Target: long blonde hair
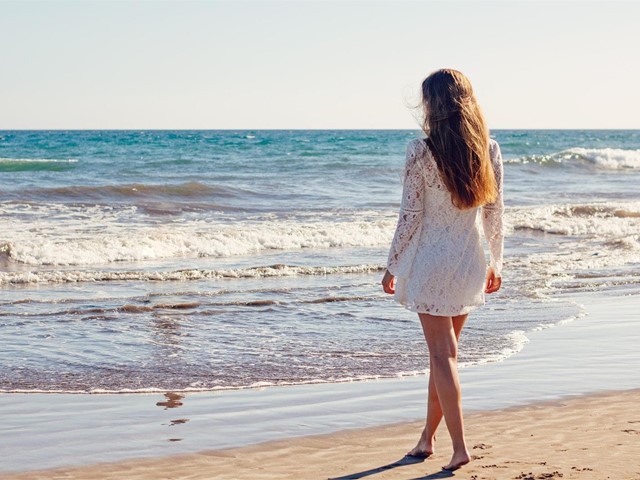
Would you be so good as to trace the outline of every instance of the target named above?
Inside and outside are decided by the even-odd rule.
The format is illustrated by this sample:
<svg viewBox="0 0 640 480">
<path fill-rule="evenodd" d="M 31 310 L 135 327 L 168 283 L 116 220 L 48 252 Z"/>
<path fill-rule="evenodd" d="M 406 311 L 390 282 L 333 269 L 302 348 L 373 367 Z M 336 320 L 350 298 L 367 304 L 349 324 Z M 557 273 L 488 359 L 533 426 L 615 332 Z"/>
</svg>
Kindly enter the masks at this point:
<svg viewBox="0 0 640 480">
<path fill-rule="evenodd" d="M 469 209 L 493 202 L 497 195 L 497 184 L 489 153 L 489 132 L 483 115 L 475 97 L 470 81 L 461 72 L 451 69 L 441 69 L 430 74 L 422 83 L 422 102 L 424 110 L 423 129 L 427 135 L 427 143 L 435 159 L 443 180 L 451 196 L 453 204 L 460 209 Z"/>
</svg>

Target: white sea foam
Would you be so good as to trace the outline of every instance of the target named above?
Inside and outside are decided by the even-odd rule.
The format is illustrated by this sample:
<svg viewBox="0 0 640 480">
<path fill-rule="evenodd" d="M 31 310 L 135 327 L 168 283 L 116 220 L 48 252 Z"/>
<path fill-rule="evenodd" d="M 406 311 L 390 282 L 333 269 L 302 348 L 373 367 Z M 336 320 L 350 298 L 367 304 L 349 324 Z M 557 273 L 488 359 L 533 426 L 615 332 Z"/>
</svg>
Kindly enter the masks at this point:
<svg viewBox="0 0 640 480">
<path fill-rule="evenodd" d="M 583 307 L 576 304 L 582 310 L 577 314 L 561 320 L 555 323 L 548 323 L 540 324 L 532 329 L 531 331 L 534 332 L 540 331 L 552 328 L 559 326 L 566 325 L 586 316 L 586 312 Z"/>
<path fill-rule="evenodd" d="M 591 288 L 596 285 L 605 286 L 612 281 L 609 277 L 611 270 L 625 269 L 640 264 L 640 202 L 609 202 L 602 203 L 524 207 L 512 207 L 507 214 L 508 237 L 532 237 L 529 243 L 534 247 L 523 255 L 506 255 L 507 270 L 528 280 L 522 284 L 528 294 L 533 293 L 540 298 L 546 298 L 555 292 L 573 289 L 574 285 Z M 593 276 L 593 280 L 586 282 L 577 279 L 586 272 Z M 620 282 L 629 283 L 630 279 L 626 278 Z"/>
<path fill-rule="evenodd" d="M 293 381 L 261 381 L 252 383 L 248 385 L 227 385 L 193 386 L 175 389 L 170 389 L 172 393 L 187 393 L 210 392 L 233 390 L 257 390 L 275 386 L 284 386 L 307 385 L 335 383 L 350 383 L 354 382 L 421 375 L 425 374 L 428 371 L 417 371 L 415 372 L 402 373 L 393 376 L 375 375 L 360 375 L 322 379 L 318 378 Z M 44 389 L 40 388 L 28 389 L 21 388 L 13 389 L 0 389 L 0 394 L 16 393 L 23 394 L 98 394 L 102 395 L 113 394 L 167 394 L 168 388 L 152 387 L 144 387 L 142 388 L 117 388 L 113 389 L 101 388 L 94 388 L 86 390 L 76 389 Z"/>
<path fill-rule="evenodd" d="M 17 262 L 30 265 L 94 265 L 121 262 L 197 257 L 227 257 L 260 253 L 269 250 L 295 250 L 307 248 L 358 247 L 373 247 L 386 245 L 390 242 L 396 218 L 383 218 L 371 220 L 361 216 L 350 216 L 339 222 L 320 218 L 317 222 L 311 217 L 308 221 L 263 218 L 259 221 L 221 222 L 197 220 L 146 226 L 129 222 L 138 215 L 134 206 L 121 209 L 97 206 L 79 209 L 64 206 L 48 209 L 38 206 L 13 205 L 5 207 L 11 210 L 11 225 L 0 222 L 0 252 Z"/>
<path fill-rule="evenodd" d="M 505 335 L 505 339 L 507 340 L 507 345 L 503 348 L 499 350 L 487 353 L 482 359 L 474 361 L 464 362 L 460 364 L 460 368 L 464 368 L 491 363 L 501 362 L 521 351 L 524 347 L 530 341 L 525 332 L 520 330 L 515 330 Z"/>
<path fill-rule="evenodd" d="M 222 278 L 253 278 L 301 276 L 365 273 L 375 272 L 383 270 L 384 266 L 380 264 L 365 264 L 363 265 L 353 265 L 326 267 L 314 266 L 310 267 L 300 266 L 277 265 L 240 269 L 214 270 L 194 269 L 167 271 L 91 271 L 77 270 L 73 271 L 57 270 L 48 270 L 24 272 L 0 272 L 0 284 L 59 283 L 91 282 L 102 281 L 187 281 Z"/>
<path fill-rule="evenodd" d="M 509 263 L 509 268 L 520 271 L 529 272 L 531 282 L 536 277 L 536 294 L 541 298 L 546 298 L 551 293 L 564 290 L 574 283 L 573 279 L 581 272 L 588 271 L 600 272 L 600 275 L 594 278 L 591 283 L 592 285 L 610 282 L 604 270 L 619 267 L 625 267 L 629 265 L 636 265 L 640 263 L 640 250 L 631 253 L 625 252 L 620 253 L 600 250 L 596 247 L 582 247 L 573 241 L 559 246 L 557 250 L 553 252 L 532 253 L 525 258 L 512 259 Z M 631 284 L 633 280 L 627 280 L 622 284 Z"/>
<path fill-rule="evenodd" d="M 506 163 L 519 163 L 524 164 L 528 163 L 549 164 L 551 165 L 583 163 L 594 167 L 598 169 L 609 170 L 622 170 L 627 169 L 636 170 L 640 169 L 640 150 L 626 149 L 602 148 L 585 148 L 577 147 L 566 150 L 546 155 L 534 155 L 521 157 L 507 160 Z"/>
<path fill-rule="evenodd" d="M 522 207 L 510 209 L 507 218 L 507 223 L 511 230 L 530 230 L 567 236 L 576 236 L 597 237 L 603 239 L 612 240 L 640 235 L 640 202 L 609 203 L 551 205 L 531 207 Z M 627 247 L 633 247 L 633 243 L 629 243 Z"/>
<path fill-rule="evenodd" d="M 592 163 L 601 168 L 614 170 L 621 169 L 640 169 L 640 150 L 628 150 L 608 148 L 598 149 L 575 148 L 565 151 L 564 155 L 571 159 L 575 158 L 585 160 Z"/>
<path fill-rule="evenodd" d="M 163 224 L 140 224 L 136 207 L 91 206 L 4 204 L 0 209 L 11 221 L 4 224 L 0 219 L 0 253 L 14 261 L 29 265 L 90 266 L 132 261 L 159 260 L 174 258 L 219 257 L 257 254 L 270 250 L 283 251 L 353 247 L 388 247 L 396 222 L 395 214 L 383 215 L 367 212 L 347 214 L 335 221 L 320 214 L 293 219 L 259 218 L 237 222 L 227 221 L 223 222 L 195 220 Z M 604 253 L 612 253 L 625 262 L 640 253 L 640 202 L 561 204 L 531 207 L 507 208 L 506 221 L 509 236 L 518 231 L 529 231 L 562 236 L 562 242 L 574 239 L 577 243 L 572 252 L 582 262 L 587 251 L 598 254 L 588 260 L 600 266 L 612 261 Z M 48 281 L 79 281 L 83 278 L 91 279 L 92 272 L 87 272 L 72 280 L 73 272 L 60 272 L 68 279 L 55 279 L 56 272 L 40 272 L 36 274 L 23 273 L 20 282 L 43 281 L 29 275 L 48 275 Z M 146 272 L 149 279 L 160 276 L 157 272 Z M 102 272 L 98 276 L 126 274 Z"/>
</svg>

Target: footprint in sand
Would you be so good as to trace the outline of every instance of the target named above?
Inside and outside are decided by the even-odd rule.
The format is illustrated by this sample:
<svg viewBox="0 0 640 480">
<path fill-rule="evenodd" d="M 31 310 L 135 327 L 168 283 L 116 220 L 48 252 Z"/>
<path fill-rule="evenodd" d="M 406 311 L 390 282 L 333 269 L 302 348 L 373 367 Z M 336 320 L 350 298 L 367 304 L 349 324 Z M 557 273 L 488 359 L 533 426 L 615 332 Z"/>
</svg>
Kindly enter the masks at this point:
<svg viewBox="0 0 640 480">
<path fill-rule="evenodd" d="M 557 471 L 549 473 L 543 473 L 536 475 L 531 472 L 527 473 L 522 473 L 514 478 L 517 480 L 540 480 L 553 479 L 562 478 L 563 474 Z"/>
<path fill-rule="evenodd" d="M 529 472 L 530 473 L 522 473 L 515 477 L 514 478 L 514 479 L 519 480 L 535 480 L 535 475 L 534 477 L 533 473 Z"/>
<path fill-rule="evenodd" d="M 480 443 L 473 446 L 473 449 L 488 449 L 492 447 L 492 446 L 487 444 L 481 443 Z"/>
</svg>

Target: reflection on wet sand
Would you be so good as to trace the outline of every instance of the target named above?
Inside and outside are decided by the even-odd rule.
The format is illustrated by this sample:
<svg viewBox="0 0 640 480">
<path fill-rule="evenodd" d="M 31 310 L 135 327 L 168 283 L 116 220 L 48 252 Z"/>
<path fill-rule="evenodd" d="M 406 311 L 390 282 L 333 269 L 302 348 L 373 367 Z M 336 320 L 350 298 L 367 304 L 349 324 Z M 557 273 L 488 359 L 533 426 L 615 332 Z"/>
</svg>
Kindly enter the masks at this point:
<svg viewBox="0 0 640 480">
<path fill-rule="evenodd" d="M 179 419 L 171 420 L 169 425 L 172 426 L 180 424 L 188 423 L 189 419 L 186 419 L 182 418 L 183 419 Z"/>
<path fill-rule="evenodd" d="M 166 400 L 155 403 L 158 406 L 164 407 L 165 410 L 172 408 L 177 408 L 182 406 L 183 404 L 182 400 L 184 399 L 185 395 L 173 392 L 168 392 L 164 394 Z M 186 418 L 180 418 L 178 419 L 170 420 L 169 424 L 164 424 L 162 425 L 174 426 L 184 424 L 190 421 Z M 169 438 L 168 441 L 171 442 L 178 442 L 184 439 L 180 438 Z"/>
<path fill-rule="evenodd" d="M 172 392 L 168 392 L 163 395 L 166 399 L 165 401 L 157 402 L 156 405 L 158 406 L 165 407 L 165 409 L 173 408 L 177 408 L 183 405 L 182 399 L 184 398 L 184 395 L 182 394 Z"/>
</svg>

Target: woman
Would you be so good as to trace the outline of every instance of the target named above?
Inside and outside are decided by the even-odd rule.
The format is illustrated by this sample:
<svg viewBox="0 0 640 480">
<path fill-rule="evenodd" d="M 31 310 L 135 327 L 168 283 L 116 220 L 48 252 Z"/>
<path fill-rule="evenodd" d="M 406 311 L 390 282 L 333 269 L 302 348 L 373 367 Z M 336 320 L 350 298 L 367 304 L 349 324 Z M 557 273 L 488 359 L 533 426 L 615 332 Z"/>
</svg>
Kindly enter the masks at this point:
<svg viewBox="0 0 640 480">
<path fill-rule="evenodd" d="M 489 132 L 469 81 L 462 73 L 451 69 L 441 69 L 429 75 L 422 84 L 422 100 L 424 111 L 423 129 L 428 138 L 413 140 L 408 144 L 401 209 L 382 284 L 386 293 L 395 294 L 396 300 L 419 315 L 429 352 L 430 367 L 426 425 L 416 447 L 407 454 L 425 458 L 433 454 L 436 430 L 443 416 L 453 443 L 453 457 L 443 469 L 453 471 L 468 463 L 470 457 L 465 441 L 460 387 L 457 370 L 458 339 L 470 311 L 484 303 L 484 293 L 493 293 L 500 289 L 503 246 L 502 158 L 498 144 L 489 138 Z M 491 264 L 487 267 L 476 218 L 481 213 L 485 236 L 489 245 Z"/>
</svg>

